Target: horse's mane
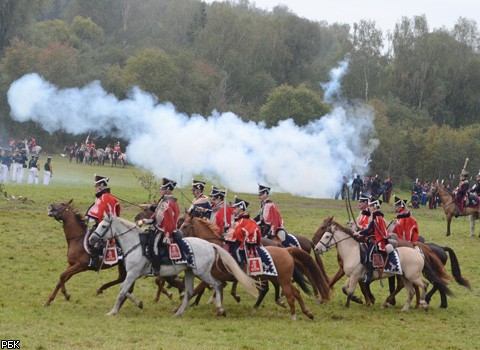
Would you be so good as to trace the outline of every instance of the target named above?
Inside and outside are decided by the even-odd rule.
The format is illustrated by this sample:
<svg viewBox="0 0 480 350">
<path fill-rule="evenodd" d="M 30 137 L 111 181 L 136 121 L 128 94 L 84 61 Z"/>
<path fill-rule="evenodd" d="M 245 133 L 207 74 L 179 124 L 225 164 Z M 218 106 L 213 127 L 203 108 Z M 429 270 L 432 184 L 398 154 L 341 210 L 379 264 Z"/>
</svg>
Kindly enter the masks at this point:
<svg viewBox="0 0 480 350">
<path fill-rule="evenodd" d="M 345 227 L 337 222 L 333 220 L 333 217 L 327 217 L 321 224 L 317 230 L 312 238 L 312 241 L 314 244 L 318 243 L 325 232 L 325 223 L 328 223 L 328 225 L 334 225 L 341 229 L 344 232 L 348 234 L 353 237 L 353 233 L 351 229 L 347 227 Z"/>
<path fill-rule="evenodd" d="M 344 226 L 333 220 L 331 220 L 331 224 L 336 226 L 338 228 L 343 232 L 353 237 L 353 231 L 349 228 Z"/>
<path fill-rule="evenodd" d="M 126 226 L 130 228 L 133 228 L 131 227 L 136 226 L 136 224 L 126 219 L 121 217 L 115 216 L 116 219 Z"/>
<path fill-rule="evenodd" d="M 210 230 L 216 235 L 217 232 L 219 232 L 219 230 L 218 226 L 214 223 L 205 218 L 202 218 L 196 217 L 195 220 L 196 221 Z"/>
<path fill-rule="evenodd" d="M 76 208 L 71 204 L 69 204 L 69 207 L 74 215 L 75 219 L 77 222 L 82 228 L 83 229 L 87 229 L 87 227 L 86 223 L 83 219 L 83 217 L 79 212 L 77 208 Z"/>
</svg>

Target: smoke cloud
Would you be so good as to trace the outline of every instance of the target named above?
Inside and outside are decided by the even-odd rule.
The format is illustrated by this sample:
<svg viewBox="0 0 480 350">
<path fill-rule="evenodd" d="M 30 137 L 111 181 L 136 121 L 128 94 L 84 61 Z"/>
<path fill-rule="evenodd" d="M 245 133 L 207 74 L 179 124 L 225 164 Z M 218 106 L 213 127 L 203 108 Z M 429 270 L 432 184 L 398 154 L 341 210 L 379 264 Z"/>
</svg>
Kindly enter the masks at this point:
<svg viewBox="0 0 480 350">
<path fill-rule="evenodd" d="M 302 127 L 295 125 L 291 119 L 281 122 L 275 127 L 267 128 L 261 123 L 245 122 L 232 113 L 214 113 L 206 118 L 199 115 L 188 116 L 177 112 L 172 103 L 159 103 L 156 97 L 137 88 L 133 88 L 126 99 L 120 100 L 105 91 L 97 80 L 82 88 L 59 89 L 35 73 L 27 74 L 11 84 L 8 95 L 12 118 L 20 122 L 35 121 L 50 133 L 60 130 L 76 135 L 83 134 L 93 130 L 101 136 L 117 136 L 129 142 L 126 152 L 130 162 L 138 166 L 151 171 L 158 177 L 167 177 L 177 180 L 190 179 L 199 174 L 219 186 L 225 186 L 236 192 L 256 193 L 259 183 L 272 186 L 273 191 L 318 198 L 331 198 L 341 185 L 343 176 L 349 177 L 357 173 L 364 174 L 367 170 L 370 155 L 378 144 L 378 140 L 372 139 L 374 114 L 371 108 L 359 103 L 346 103 L 340 99 L 340 80 L 349 66 L 343 61 L 331 76 L 332 81 L 322 86 L 326 89 L 325 94 L 334 107 L 330 113 Z"/>
</svg>

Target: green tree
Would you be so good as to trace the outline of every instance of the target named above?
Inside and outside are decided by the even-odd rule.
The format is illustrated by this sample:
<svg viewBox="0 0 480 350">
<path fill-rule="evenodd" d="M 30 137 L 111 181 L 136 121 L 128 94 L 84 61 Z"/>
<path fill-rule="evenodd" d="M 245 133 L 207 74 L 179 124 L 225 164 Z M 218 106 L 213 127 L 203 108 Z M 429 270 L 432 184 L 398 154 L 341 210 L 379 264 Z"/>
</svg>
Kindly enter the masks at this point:
<svg viewBox="0 0 480 350">
<path fill-rule="evenodd" d="M 259 113 L 260 120 L 264 120 L 268 127 L 274 126 L 280 121 L 292 118 L 296 125 L 302 126 L 308 124 L 309 121 L 318 119 L 325 115 L 331 109 L 322 100 L 319 94 L 302 85 L 296 88 L 286 85 L 282 85 L 271 92 L 265 105 L 262 106 Z"/>
</svg>

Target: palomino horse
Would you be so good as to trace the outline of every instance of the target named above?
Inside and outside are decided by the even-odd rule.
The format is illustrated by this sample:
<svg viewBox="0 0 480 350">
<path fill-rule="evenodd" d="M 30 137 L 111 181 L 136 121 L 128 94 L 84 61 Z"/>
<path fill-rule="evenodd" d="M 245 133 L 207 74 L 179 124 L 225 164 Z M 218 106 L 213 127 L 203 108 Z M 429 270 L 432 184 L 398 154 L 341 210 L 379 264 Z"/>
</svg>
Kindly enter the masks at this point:
<svg viewBox="0 0 480 350">
<path fill-rule="evenodd" d="M 446 284 L 449 278 L 443 266 L 438 260 L 433 259 L 425 260 L 421 253 L 414 249 L 400 246 L 397 250 L 402 272 L 402 277 L 403 283 L 408 292 L 407 300 L 401 311 L 408 311 L 415 292 L 413 285 L 415 285 L 421 290 L 420 301 L 420 305 L 427 311 L 428 305 L 425 299 L 428 284 L 421 279 L 422 272 L 429 281 L 433 283 L 450 295 L 452 294 Z M 359 280 L 364 278 L 366 270 L 361 262 L 360 255 L 360 244 L 352 234 L 350 230 L 335 222 L 332 218 L 328 218 L 329 225 L 326 232 L 315 248 L 317 252 L 322 253 L 336 245 L 343 262 L 343 268 L 349 279 L 346 285 L 347 295 L 348 293 L 346 307 L 349 307 L 351 297 Z M 388 277 L 393 274 L 383 272 L 382 276 L 376 270 L 373 277 L 376 279 L 383 277 Z M 390 305 L 386 301 L 382 306 L 386 307 Z"/>
<path fill-rule="evenodd" d="M 218 273 L 231 273 L 244 287 L 247 292 L 258 298 L 258 292 L 255 281 L 246 275 L 238 266 L 233 258 L 219 246 L 197 238 L 184 238 L 184 240 L 191 248 L 194 267 L 186 263 L 174 265 L 160 265 L 160 276 L 175 276 L 184 270 L 185 280 L 185 295 L 182 303 L 174 315 L 179 316 L 183 314 L 193 293 L 195 275 L 213 287 L 217 293 L 216 301 L 217 315 L 226 315 L 222 302 L 222 282 L 214 276 Z M 152 269 L 150 260 L 144 256 L 140 236 L 143 231 L 135 224 L 118 217 L 111 217 L 107 215 L 88 239 L 91 245 L 100 240 L 105 241 L 114 238 L 118 241 L 124 252 L 124 257 L 127 274 L 125 281 L 121 285 L 120 291 L 113 309 L 106 315 L 116 315 L 127 296 L 140 308 L 144 305 L 130 293 L 131 286 L 139 277 L 151 274 Z"/>
<path fill-rule="evenodd" d="M 462 276 L 459 262 L 453 249 L 432 243 L 410 242 L 402 239 L 398 239 L 398 246 L 403 246 L 413 248 L 418 247 L 422 250 L 423 254 L 435 254 L 444 266 L 446 265 L 449 255 L 450 257 L 452 275 L 458 284 L 471 290 L 470 282 Z M 427 294 L 425 298 L 426 302 L 429 303 L 433 295 L 439 290 L 441 300 L 440 308 L 448 308 L 447 296 L 445 292 L 434 284 L 431 290 Z M 391 299 L 404 287 L 401 285 L 397 286 L 397 289 L 393 292 L 391 284 L 390 291 L 393 294 L 388 298 Z M 395 218 L 389 225 L 389 233 L 392 233 L 398 222 Z"/>
<path fill-rule="evenodd" d="M 82 218 L 75 209 L 72 204 L 72 199 L 68 202 L 64 202 L 53 204 L 48 207 L 48 215 L 63 223 L 63 227 L 68 247 L 67 252 L 67 261 L 68 265 L 66 270 L 60 276 L 60 278 L 54 290 L 44 305 L 49 306 L 54 299 L 60 289 L 67 300 L 70 300 L 70 294 L 66 291 L 65 284 L 72 276 L 80 272 L 91 270 L 88 266 L 90 258 L 84 247 L 84 241 L 86 238 L 87 228 Z M 101 286 L 96 293 L 98 295 L 111 286 L 121 283 L 126 278 L 126 271 L 122 260 L 118 265 L 119 274 L 117 279 Z M 157 279 L 156 282 L 159 288 L 156 298 L 159 298 L 160 292 L 165 293 L 171 299 L 171 294 L 163 288 L 164 282 L 162 279 Z M 107 265 L 103 264 L 101 269 L 107 269 L 116 265 Z M 169 283 L 173 283 L 171 280 Z"/>
<path fill-rule="evenodd" d="M 438 181 L 432 183 L 431 187 L 427 195 L 430 197 L 438 195 L 444 209 L 445 214 L 447 218 L 447 231 L 446 236 L 449 236 L 451 234 L 450 227 L 452 218 L 456 215 L 458 211 L 458 207 L 456 203 L 454 195 L 446 190 Z M 461 216 L 470 216 L 470 236 L 473 237 L 475 236 L 475 220 L 479 217 L 480 211 L 480 204 L 475 207 L 469 207 L 465 206 Z"/>
<path fill-rule="evenodd" d="M 293 247 L 285 248 L 274 246 L 265 246 L 265 248 L 270 254 L 278 274 L 278 276 L 260 275 L 253 277 L 263 282 L 271 281 L 280 285 L 290 307 L 291 319 L 296 320 L 295 307 L 295 298 L 298 302 L 303 312 L 308 318 L 313 319 L 313 315 L 306 307 L 298 289 L 293 285 L 292 280 L 295 266 L 298 266 L 307 277 L 311 284 L 315 286 L 319 294 L 317 297 L 323 300 L 329 300 L 330 296 L 330 291 L 327 280 L 318 266 L 309 254 L 298 248 Z M 182 233 L 201 238 L 208 241 L 218 241 L 219 239 L 215 232 L 214 225 L 207 220 L 195 218 L 192 222 L 186 219 L 182 226 Z M 264 297 L 261 295 L 259 299 Z M 234 279 L 227 279 L 231 281 Z"/>
</svg>

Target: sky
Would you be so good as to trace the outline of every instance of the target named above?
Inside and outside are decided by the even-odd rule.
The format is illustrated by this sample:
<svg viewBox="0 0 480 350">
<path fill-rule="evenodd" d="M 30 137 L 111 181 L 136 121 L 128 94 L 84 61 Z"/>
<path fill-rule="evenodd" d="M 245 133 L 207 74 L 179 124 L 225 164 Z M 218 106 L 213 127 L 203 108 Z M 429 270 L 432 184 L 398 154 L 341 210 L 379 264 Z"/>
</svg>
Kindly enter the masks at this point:
<svg viewBox="0 0 480 350">
<path fill-rule="evenodd" d="M 385 33 L 388 31 L 392 32 L 396 24 L 404 16 L 411 18 L 417 15 L 425 15 L 430 30 L 444 26 L 448 29 L 452 29 L 459 17 L 463 17 L 474 20 L 480 25 L 480 0 L 458 0 L 454 1 L 422 0 L 339 0 L 335 1 L 315 0 L 251 0 L 250 3 L 255 4 L 255 7 L 271 11 L 276 5 L 286 5 L 292 12 L 301 17 L 316 21 L 325 21 L 329 24 L 337 23 L 346 23 L 352 25 L 362 19 L 374 20 L 379 28 Z M 209 3 L 220 0 L 205 0 Z"/>
</svg>

